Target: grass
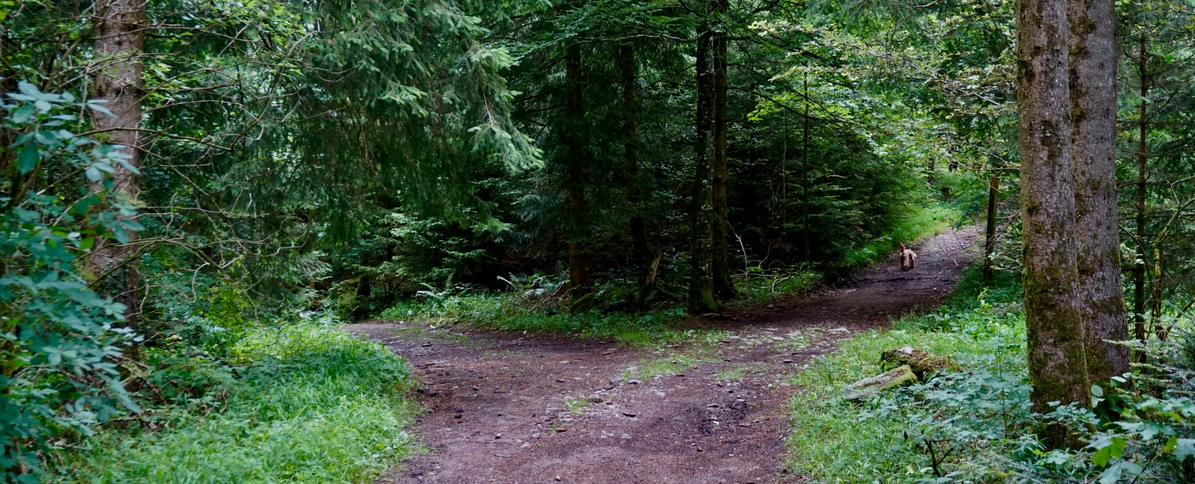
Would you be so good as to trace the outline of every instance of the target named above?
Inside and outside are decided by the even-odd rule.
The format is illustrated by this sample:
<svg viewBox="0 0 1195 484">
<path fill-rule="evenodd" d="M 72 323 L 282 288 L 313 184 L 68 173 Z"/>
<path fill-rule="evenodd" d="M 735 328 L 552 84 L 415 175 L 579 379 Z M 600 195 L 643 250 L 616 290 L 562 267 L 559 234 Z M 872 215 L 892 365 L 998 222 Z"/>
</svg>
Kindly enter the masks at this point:
<svg viewBox="0 0 1195 484">
<path fill-rule="evenodd" d="M 168 411 L 146 417 L 146 423 L 158 430 L 110 429 L 65 452 L 51 466 L 50 482 L 67 483 L 99 482 L 110 483 L 273 483 L 372 482 L 378 474 L 410 450 L 410 438 L 404 430 L 411 422 L 415 407 L 404 398 L 411 384 L 405 362 L 378 344 L 357 339 L 330 326 L 307 323 L 250 332 L 230 349 L 231 358 L 244 364 L 235 383 L 225 387 L 226 401 L 206 412 Z"/>
<path fill-rule="evenodd" d="M 736 365 L 720 371 L 715 374 L 715 378 L 719 381 L 728 382 L 736 382 L 744 380 L 748 373 L 755 374 L 762 373 L 768 369 L 769 365 L 757 362 Z"/>
<path fill-rule="evenodd" d="M 743 278 L 738 284 L 737 289 L 739 293 L 735 303 L 739 305 L 747 305 L 769 303 L 781 297 L 806 291 L 822 279 L 822 275 L 815 271 L 809 270 L 797 270 L 773 272 L 766 272 L 754 270 L 748 270 Z"/>
<path fill-rule="evenodd" d="M 840 343 L 838 350 L 817 360 L 805 371 L 794 374 L 789 381 L 799 388 L 790 405 L 793 431 L 788 443 L 791 457 L 787 464 L 792 471 L 809 475 L 817 482 L 845 483 L 902 482 L 921 475 L 924 457 L 911 449 L 904 439 L 904 431 L 909 423 L 895 414 L 879 412 L 880 399 L 852 403 L 841 397 L 841 389 L 849 383 L 882 373 L 878 360 L 882 350 L 907 345 L 939 355 L 951 356 L 964 365 L 986 365 L 1010 374 L 1023 372 L 1023 316 L 1015 300 L 1017 292 L 1013 275 L 1002 275 L 995 290 L 983 290 L 978 271 L 970 270 L 951 301 L 938 312 L 905 318 L 897 322 L 892 331 L 870 331 Z"/>
<path fill-rule="evenodd" d="M 575 312 L 563 311 L 555 305 L 532 306 L 511 293 L 475 293 L 450 296 L 415 309 L 409 304 L 403 304 L 382 313 L 384 319 L 413 319 L 461 321 L 478 328 L 515 332 L 565 334 L 579 337 L 612 340 L 634 346 L 639 346 L 691 340 L 695 333 L 680 326 L 686 314 L 680 309 L 655 309 L 641 313 L 609 312 L 593 309 Z"/>
</svg>

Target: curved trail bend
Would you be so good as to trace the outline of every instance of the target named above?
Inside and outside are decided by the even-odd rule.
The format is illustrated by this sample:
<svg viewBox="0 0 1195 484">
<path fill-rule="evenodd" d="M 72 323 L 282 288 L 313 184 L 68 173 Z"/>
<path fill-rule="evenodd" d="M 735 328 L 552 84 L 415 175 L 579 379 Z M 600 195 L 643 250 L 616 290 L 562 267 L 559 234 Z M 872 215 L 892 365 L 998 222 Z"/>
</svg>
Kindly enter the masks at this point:
<svg viewBox="0 0 1195 484">
<path fill-rule="evenodd" d="M 428 412 L 419 418 L 416 433 L 429 452 L 417 454 L 385 475 L 379 483 L 475 484 L 586 483 L 701 484 L 798 482 L 783 469 L 784 439 L 789 429 L 786 402 L 795 390 L 785 379 L 789 373 L 800 371 L 814 357 L 832 350 L 837 340 L 884 324 L 906 312 L 939 304 L 949 292 L 972 252 L 968 250 L 978 233 L 977 229 L 941 233 L 914 248 L 919 254 L 915 271 L 902 272 L 895 257 L 846 286 L 809 297 L 778 301 L 773 308 L 740 311 L 741 322 L 716 323 L 727 332 L 709 341 L 653 350 L 618 347 L 604 342 L 514 335 L 381 322 L 352 325 L 349 330 L 377 340 L 410 361 Z"/>
</svg>

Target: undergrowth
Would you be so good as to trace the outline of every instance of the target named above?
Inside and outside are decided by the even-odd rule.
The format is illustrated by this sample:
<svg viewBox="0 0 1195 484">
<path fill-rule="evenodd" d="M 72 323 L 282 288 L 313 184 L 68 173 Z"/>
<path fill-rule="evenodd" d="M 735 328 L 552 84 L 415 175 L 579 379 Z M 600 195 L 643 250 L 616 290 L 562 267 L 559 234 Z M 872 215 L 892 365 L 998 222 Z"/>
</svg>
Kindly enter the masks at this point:
<svg viewBox="0 0 1195 484">
<path fill-rule="evenodd" d="M 609 339 L 632 345 L 649 345 L 690 339 L 694 332 L 682 324 L 688 314 L 674 301 L 657 305 L 646 311 L 636 312 L 631 309 L 637 294 L 633 281 L 620 279 L 598 287 L 579 309 L 569 310 L 566 279 L 562 276 L 533 274 L 500 279 L 510 286 L 506 291 L 479 290 L 474 286 L 449 284 L 441 288 L 427 286 L 412 300 L 401 301 L 379 315 L 386 320 L 417 320 L 466 323 L 476 328 L 515 332 L 562 334 L 586 338 Z M 808 267 L 769 269 L 761 263 L 747 269 L 735 277 L 738 294 L 728 305 L 741 306 L 769 303 L 783 297 L 807 291 L 823 280 L 823 274 Z M 912 210 L 910 215 L 897 221 L 891 233 L 848 255 L 849 265 L 865 265 L 883 260 L 897 241 L 910 241 L 927 237 L 947 228 L 961 217 L 957 210 L 939 205 Z"/>
<path fill-rule="evenodd" d="M 233 366 L 196 356 L 147 355 L 147 360 L 175 359 L 156 374 L 147 376 L 142 392 L 160 394 L 174 405 L 157 406 L 155 412 L 123 420 L 124 426 L 112 425 L 95 436 L 57 454 L 51 465 L 50 482 L 165 483 L 369 482 L 411 448 L 404 428 L 410 423 L 414 408 L 404 397 L 411 384 L 405 362 L 376 343 L 356 338 L 327 323 L 307 322 L 246 331 L 223 355 Z"/>
<path fill-rule="evenodd" d="M 1046 415 L 1031 413 L 1025 359 L 1025 325 L 1015 274 L 1002 273 L 985 289 L 978 270 L 971 267 L 949 302 L 936 312 L 907 317 L 895 323 L 891 331 L 869 331 L 841 344 L 836 352 L 822 358 L 790 380 L 800 388 L 791 403 L 790 468 L 819 482 L 848 483 L 906 482 L 915 483 L 946 483 L 953 482 L 1166 483 L 1193 482 L 1195 473 L 1195 402 L 1175 391 L 1189 371 L 1177 367 L 1182 347 L 1195 347 L 1191 342 L 1157 345 L 1172 354 L 1150 353 L 1150 364 L 1138 365 L 1132 377 L 1135 389 L 1123 378 L 1093 386 L 1093 410 L 1064 406 Z M 844 400 L 840 391 L 847 384 L 883 372 L 878 362 L 881 351 L 904 345 L 953 358 L 964 370 L 935 376 L 926 381 L 856 402 Z M 1036 430 L 1052 423 L 1065 424 L 1082 444 L 1076 449 L 1049 450 L 1037 439 Z"/>
</svg>

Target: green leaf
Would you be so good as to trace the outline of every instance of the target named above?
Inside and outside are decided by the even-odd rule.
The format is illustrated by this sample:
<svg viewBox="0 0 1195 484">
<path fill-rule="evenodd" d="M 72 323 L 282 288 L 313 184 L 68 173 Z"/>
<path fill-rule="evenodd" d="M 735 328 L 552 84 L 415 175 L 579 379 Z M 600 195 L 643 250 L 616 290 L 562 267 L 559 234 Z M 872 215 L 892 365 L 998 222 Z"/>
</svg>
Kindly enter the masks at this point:
<svg viewBox="0 0 1195 484">
<path fill-rule="evenodd" d="M 116 117 L 117 116 L 103 105 L 107 100 L 92 100 L 87 102 L 87 107 L 92 110 L 112 117 Z"/>
<path fill-rule="evenodd" d="M 1106 467 L 1112 458 L 1120 458 L 1125 447 L 1125 440 L 1120 437 L 1113 437 L 1109 438 L 1105 437 L 1090 445 L 1098 449 L 1092 457 L 1092 462 L 1099 467 Z"/>
<path fill-rule="evenodd" d="M 41 94 L 40 90 L 33 84 L 27 81 L 18 81 L 18 90 L 23 94 L 34 97 L 39 97 Z"/>
<path fill-rule="evenodd" d="M 78 248 L 81 250 L 88 250 L 94 246 L 95 241 L 95 237 L 89 237 L 82 239 L 79 243 Z"/>
<path fill-rule="evenodd" d="M 19 154 L 17 166 L 20 174 L 26 174 L 32 171 L 37 165 L 40 158 L 40 154 L 38 148 L 32 144 L 26 144 Z"/>
<path fill-rule="evenodd" d="M 27 122 L 32 116 L 35 111 L 34 105 L 31 104 L 20 107 L 11 115 L 11 122 L 22 124 Z"/>
<path fill-rule="evenodd" d="M 1121 480 L 1126 472 L 1130 477 L 1139 475 L 1143 470 L 1140 465 L 1127 461 L 1118 463 L 1101 473 L 1099 480 L 1100 484 L 1114 484 Z"/>
<path fill-rule="evenodd" d="M 137 232 L 144 230 L 144 226 L 138 222 L 133 220 L 126 220 L 122 222 L 124 228 L 130 231 Z"/>
<path fill-rule="evenodd" d="M 1189 457 L 1195 456 L 1195 439 L 1177 439 L 1176 444 L 1175 456 L 1180 462 L 1185 460 Z"/>
</svg>

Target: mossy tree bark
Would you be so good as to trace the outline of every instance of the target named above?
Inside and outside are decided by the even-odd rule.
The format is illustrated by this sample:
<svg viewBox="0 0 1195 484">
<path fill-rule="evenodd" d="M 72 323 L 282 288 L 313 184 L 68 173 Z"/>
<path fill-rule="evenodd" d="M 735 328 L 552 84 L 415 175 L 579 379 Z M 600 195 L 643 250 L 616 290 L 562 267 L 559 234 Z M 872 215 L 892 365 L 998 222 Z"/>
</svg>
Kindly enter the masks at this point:
<svg viewBox="0 0 1195 484">
<path fill-rule="evenodd" d="M 566 72 L 567 94 L 566 100 L 567 138 L 569 149 L 565 171 L 568 201 L 567 206 L 570 218 L 568 234 L 568 253 L 570 280 L 570 299 L 574 308 L 591 292 L 592 284 L 588 271 L 586 244 L 588 237 L 587 209 L 584 190 L 585 186 L 585 166 L 588 160 L 586 147 L 583 139 L 585 126 L 581 64 L 581 50 L 579 45 L 574 43 L 566 48 Z"/>
<path fill-rule="evenodd" d="M 110 143 L 123 146 L 129 165 L 139 170 L 141 166 L 140 122 L 142 115 L 141 99 L 143 94 L 143 85 L 141 56 L 144 50 L 145 0 L 105 0 L 96 4 L 95 31 L 95 47 L 98 66 L 94 79 L 95 97 L 106 101 L 105 107 L 114 115 L 97 114 L 92 118 L 93 129 L 107 136 Z M 96 277 L 111 277 L 113 282 L 102 286 L 112 288 L 118 301 L 126 305 L 126 325 L 135 328 L 139 311 L 140 272 L 136 259 L 136 232 L 129 232 L 129 243 L 119 244 L 99 237 L 88 261 L 89 269 Z M 118 163 L 112 175 L 112 193 L 131 202 L 137 200 L 141 192 L 140 175 Z M 104 190 L 103 185 L 94 185 L 92 190 Z"/>
<path fill-rule="evenodd" d="M 713 70 L 713 36 L 708 23 L 702 25 L 697 37 L 696 56 L 697 107 L 696 114 L 697 142 L 695 146 L 693 192 L 691 211 L 692 229 L 692 254 L 688 306 L 690 311 L 698 313 L 716 309 L 717 304 L 714 298 L 713 277 L 713 236 L 712 232 L 714 219 L 713 200 L 712 162 L 714 157 L 713 104 L 712 94 Z"/>
<path fill-rule="evenodd" d="M 1050 402 L 1086 402 L 1089 389 L 1086 348 L 1079 302 L 1078 273 L 1074 236 L 1075 226 L 1075 197 L 1071 153 L 1070 98 L 1068 84 L 1068 46 L 1067 0 L 1023 0 L 1017 3 L 1017 79 L 1018 133 L 1022 170 L 1025 305 L 1027 332 L 1029 375 L 1032 386 L 1031 398 L 1035 411 L 1051 411 Z M 1067 443 L 1065 429 L 1055 426 L 1045 431 L 1046 442 L 1056 446 Z"/>
<path fill-rule="evenodd" d="M 713 33 L 712 44 L 713 131 L 714 145 L 712 187 L 713 221 L 712 228 L 714 293 L 723 298 L 734 298 L 735 291 L 728 264 L 728 196 L 727 192 L 728 176 L 728 103 L 727 99 L 728 83 L 728 37 L 726 16 L 729 9 L 729 0 L 712 0 L 712 9 L 717 27 Z"/>
<path fill-rule="evenodd" d="M 1079 309 L 1086 337 L 1088 375 L 1092 382 L 1104 381 L 1129 370 L 1129 352 L 1127 346 L 1111 343 L 1129 339 L 1120 262 L 1117 214 L 1116 157 L 1116 68 L 1118 60 L 1114 40 L 1115 17 L 1113 0 L 1068 0 L 1069 42 L 1069 82 L 1072 123 L 1072 165 L 1075 187 L 1075 233 L 1084 235 L 1076 237 Z"/>
</svg>

